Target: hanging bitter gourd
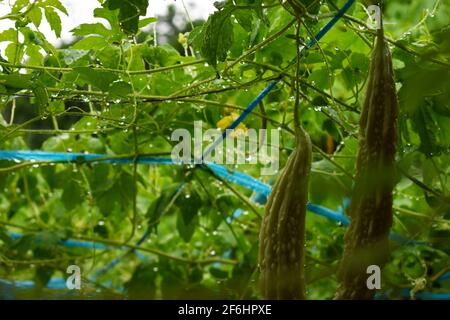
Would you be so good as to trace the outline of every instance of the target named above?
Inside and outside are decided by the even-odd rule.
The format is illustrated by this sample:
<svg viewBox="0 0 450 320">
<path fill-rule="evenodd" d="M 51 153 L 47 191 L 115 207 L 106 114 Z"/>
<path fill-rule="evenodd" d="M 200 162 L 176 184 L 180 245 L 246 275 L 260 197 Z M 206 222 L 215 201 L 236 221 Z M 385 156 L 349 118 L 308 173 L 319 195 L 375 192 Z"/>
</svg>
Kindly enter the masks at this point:
<svg viewBox="0 0 450 320">
<path fill-rule="evenodd" d="M 336 299 L 372 299 L 375 292 L 367 287 L 367 267 L 371 265 L 382 267 L 389 257 L 389 232 L 392 225 L 392 192 L 395 185 L 395 159 L 397 135 L 398 102 L 396 92 L 391 55 L 389 48 L 384 38 L 383 28 L 377 31 L 377 39 L 373 50 L 369 74 L 369 80 L 364 104 L 360 120 L 359 147 L 356 166 L 356 177 L 350 206 L 348 212 L 351 219 L 351 223 L 344 239 L 344 252 L 338 273 L 340 284 L 336 294 Z"/>
<path fill-rule="evenodd" d="M 311 166 L 312 147 L 309 135 L 299 126 L 296 133 L 296 147 L 289 157 L 285 167 L 275 184 L 266 206 L 265 213 L 262 224 L 260 234 L 259 262 L 261 274 L 260 284 L 263 297 L 267 299 L 305 299 L 304 270 L 305 224 L 306 207 L 308 195 L 308 182 Z"/>
</svg>

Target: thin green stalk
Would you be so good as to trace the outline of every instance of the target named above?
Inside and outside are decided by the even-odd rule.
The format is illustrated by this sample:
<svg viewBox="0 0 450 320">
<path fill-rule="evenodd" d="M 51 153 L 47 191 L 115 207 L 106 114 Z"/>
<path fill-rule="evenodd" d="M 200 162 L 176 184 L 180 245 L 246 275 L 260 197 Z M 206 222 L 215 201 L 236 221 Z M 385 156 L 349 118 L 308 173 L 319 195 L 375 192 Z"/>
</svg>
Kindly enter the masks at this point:
<svg viewBox="0 0 450 320">
<path fill-rule="evenodd" d="M 203 59 L 193 61 L 180 64 L 176 64 L 171 66 L 161 67 L 156 68 L 147 70 L 130 70 L 130 71 L 118 69 L 108 68 L 101 68 L 102 71 L 117 73 L 135 75 L 142 75 L 151 74 L 173 70 L 204 63 L 206 61 Z M 0 61 L 0 65 L 7 67 L 21 69 L 37 70 L 42 71 L 65 72 L 71 72 L 76 70 L 68 67 L 60 67 L 40 66 L 36 66 L 21 64 L 12 63 L 4 62 Z"/>
<path fill-rule="evenodd" d="M 120 248 L 124 248 L 123 247 L 149 253 L 179 262 L 195 265 L 204 265 L 216 263 L 220 263 L 234 265 L 238 263 L 237 261 L 233 260 L 220 258 L 196 259 L 189 259 L 172 255 L 157 249 L 127 244 L 117 240 L 97 238 L 81 236 L 73 236 L 72 239 L 91 242 L 95 243 L 99 243 Z M 0 220 L 0 225 L 13 227 L 32 232 L 38 232 L 39 230 Z"/>
<path fill-rule="evenodd" d="M 292 19 L 291 21 L 280 30 L 267 38 L 265 40 L 246 51 L 229 65 L 224 69 L 222 73 L 226 74 L 228 70 L 232 68 L 241 61 L 258 50 L 262 48 L 275 40 L 285 33 L 296 21 L 296 19 Z"/>
</svg>

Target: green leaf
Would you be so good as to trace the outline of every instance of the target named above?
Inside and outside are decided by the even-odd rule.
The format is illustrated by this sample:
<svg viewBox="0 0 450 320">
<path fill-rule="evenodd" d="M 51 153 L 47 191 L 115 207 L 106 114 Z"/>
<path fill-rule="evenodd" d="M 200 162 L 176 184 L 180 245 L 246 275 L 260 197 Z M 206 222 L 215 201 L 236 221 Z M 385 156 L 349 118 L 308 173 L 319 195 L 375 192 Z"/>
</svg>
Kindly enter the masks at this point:
<svg viewBox="0 0 450 320">
<path fill-rule="evenodd" d="M 67 181 L 64 186 L 64 190 L 61 199 L 63 203 L 67 210 L 71 210 L 75 208 L 83 202 L 83 191 L 79 183 L 69 176 Z"/>
<path fill-rule="evenodd" d="M 109 90 L 111 84 L 118 79 L 117 74 L 99 69 L 95 69 L 88 67 L 75 67 L 74 70 L 76 72 L 80 75 L 80 78 L 89 84 L 105 92 Z"/>
<path fill-rule="evenodd" d="M 136 34 L 138 30 L 139 26 L 139 16 L 143 16 L 146 15 L 148 4 L 148 0 L 129 0 L 125 1 L 121 0 L 107 0 L 102 6 L 112 10 L 119 10 L 119 22 L 122 29 L 125 33 L 130 34 Z"/>
<path fill-rule="evenodd" d="M 105 191 L 100 192 L 95 195 L 96 203 L 99 208 L 101 213 L 105 216 L 109 216 L 113 213 L 115 208 L 119 204 L 121 195 L 120 192 L 119 188 L 116 184 L 113 187 Z"/>
<path fill-rule="evenodd" d="M 101 23 L 95 23 L 93 24 L 82 24 L 71 30 L 72 34 L 76 36 L 85 36 L 94 34 L 99 35 L 100 35 L 106 38 L 110 36 L 112 33 L 112 31 L 108 29 Z"/>
<path fill-rule="evenodd" d="M 125 288 L 130 299 L 154 299 L 156 292 L 156 279 L 158 274 L 155 270 L 156 266 L 152 263 L 141 263 L 135 270 L 130 280 L 125 284 Z"/>
<path fill-rule="evenodd" d="M 102 238 L 103 238 L 107 239 L 109 236 L 109 232 L 108 228 L 104 225 L 96 225 L 94 228 L 94 232 L 100 236 Z"/>
<path fill-rule="evenodd" d="M 8 60 L 13 63 L 16 62 L 21 61 L 23 57 L 24 51 L 24 47 L 23 45 L 12 42 L 7 47 L 5 51 L 5 54 Z"/>
<path fill-rule="evenodd" d="M 42 288 L 46 286 L 46 285 L 50 280 L 55 270 L 53 268 L 47 267 L 42 267 L 40 266 L 36 268 L 34 280 L 35 280 L 37 289 L 38 288 Z"/>
<path fill-rule="evenodd" d="M 439 114 L 446 117 L 450 117 L 450 86 L 448 91 L 441 94 L 439 94 L 433 97 L 433 102 L 432 106 L 434 111 Z"/>
<path fill-rule="evenodd" d="M 58 246 L 60 239 L 60 235 L 57 233 L 49 231 L 42 231 L 37 233 L 33 237 L 33 256 L 37 258 L 43 258 L 41 259 L 49 258 L 53 257 Z"/>
<path fill-rule="evenodd" d="M 231 274 L 230 285 L 235 291 L 240 293 L 239 296 L 243 296 L 243 295 L 247 290 L 249 282 L 254 274 L 255 266 L 255 262 L 258 258 L 258 249 L 259 247 L 257 243 L 254 243 L 250 249 L 245 253 L 243 257 L 233 268 Z"/>
<path fill-rule="evenodd" d="M 234 36 L 233 31 L 233 27 L 230 16 L 231 11 L 229 7 L 227 7 L 222 10 L 216 12 L 209 17 L 203 28 L 203 40 L 200 49 L 202 55 L 215 69 L 218 61 L 225 61 L 227 54 L 233 43 Z"/>
<path fill-rule="evenodd" d="M 4 30 L 4 31 L 0 33 L 0 42 L 6 41 L 13 42 L 17 40 L 18 33 L 16 29 L 10 28 L 11 29 Z"/>
<path fill-rule="evenodd" d="M 14 5 L 12 9 L 12 13 L 17 13 L 26 6 L 29 5 L 29 0 L 18 0 L 14 2 Z"/>
<path fill-rule="evenodd" d="M 194 234 L 198 224 L 198 216 L 193 217 L 191 221 L 189 223 L 185 223 L 185 218 L 183 214 L 179 212 L 177 216 L 177 220 L 176 224 L 178 232 L 181 237 L 185 242 L 189 242 Z"/>
<path fill-rule="evenodd" d="M 39 66 L 43 64 L 44 58 L 40 51 L 41 47 L 36 45 L 29 44 L 26 48 L 25 53 L 29 56 L 28 65 L 35 66 Z"/>
<path fill-rule="evenodd" d="M 34 31 L 27 27 L 24 27 L 20 29 L 20 30 L 24 37 L 24 42 L 27 44 L 33 44 L 41 46 L 45 44 L 37 32 Z"/>
<path fill-rule="evenodd" d="M 51 113 L 55 113 L 62 112 L 65 110 L 65 106 L 63 101 L 52 101 L 48 103 L 47 110 Z"/>
<path fill-rule="evenodd" d="M 58 50 L 63 57 L 63 59 L 65 64 L 70 65 L 74 63 L 80 59 L 84 57 L 88 54 L 88 51 L 87 50 L 67 49 Z"/>
<path fill-rule="evenodd" d="M 15 74 L 0 74 L 0 83 L 6 87 L 10 92 L 16 92 L 23 89 L 28 89 L 32 87 L 31 75 Z"/>
<path fill-rule="evenodd" d="M 112 45 L 108 45 L 103 48 L 97 52 L 97 57 L 98 59 L 101 63 L 102 67 L 107 68 L 117 69 L 120 65 L 122 61 L 121 50 L 116 46 Z M 144 69 L 144 65 L 143 67 L 138 70 L 140 70 Z M 131 70 L 131 66 L 130 69 L 128 70 Z"/>
<path fill-rule="evenodd" d="M 56 12 L 52 7 L 48 7 L 46 8 L 45 9 L 45 16 L 51 28 L 55 33 L 56 37 L 58 37 L 58 39 L 61 35 L 61 20 L 59 16 Z"/>
<path fill-rule="evenodd" d="M 141 53 L 144 60 L 153 65 L 158 66 L 168 66 L 174 64 L 180 60 L 180 56 L 177 50 L 168 44 L 164 44 L 164 45 L 156 47 L 149 47 L 147 46 L 142 48 L 142 52 Z"/>
<path fill-rule="evenodd" d="M 252 20 L 253 18 L 251 11 L 247 10 L 236 10 L 234 13 L 234 15 L 239 24 L 248 32 L 252 32 L 253 28 Z"/>
<path fill-rule="evenodd" d="M 117 11 L 112 11 L 106 8 L 98 8 L 94 9 L 94 17 L 99 18 L 105 19 L 109 24 L 114 32 L 115 33 L 120 33 L 120 29 L 118 16 Z"/>
<path fill-rule="evenodd" d="M 110 85 L 109 90 L 108 90 L 111 96 L 115 98 L 125 98 L 133 92 L 130 84 L 124 81 L 116 81 Z"/>
<path fill-rule="evenodd" d="M 188 277 L 190 283 L 198 283 L 202 281 L 203 277 L 203 269 L 199 267 L 193 267 L 190 271 Z"/>
<path fill-rule="evenodd" d="M 36 82 L 33 86 L 32 90 L 33 90 L 36 105 L 37 105 L 39 112 L 40 116 L 41 115 L 45 113 L 49 103 L 49 98 L 48 93 L 45 87 L 41 84 Z"/>
<path fill-rule="evenodd" d="M 12 240 L 7 233 L 4 228 L 0 228 L 0 241 L 1 241 L 8 246 L 10 246 L 13 242 Z"/>
<path fill-rule="evenodd" d="M 262 7 L 263 3 L 263 0 L 244 0 L 245 3 L 242 4 L 248 5 L 252 5 L 255 12 L 258 18 L 268 27 L 270 26 L 270 22 L 267 16 Z"/>
<path fill-rule="evenodd" d="M 185 242 L 189 242 L 193 235 L 195 231 L 196 227 L 198 223 L 198 214 L 202 206 L 202 201 L 199 195 L 196 190 L 192 187 L 190 188 L 186 187 L 176 200 L 175 203 L 179 210 L 177 221 L 177 228 L 181 237 Z"/>
<path fill-rule="evenodd" d="M 119 179 L 118 184 L 120 187 L 122 198 L 123 203 L 126 204 L 132 201 L 134 194 L 133 190 L 134 188 L 134 183 L 133 176 L 130 174 L 124 171 L 122 171 L 122 172 Z"/>
<path fill-rule="evenodd" d="M 325 68 L 318 69 L 313 72 L 308 78 L 308 80 L 313 86 L 321 88 L 329 88 L 330 86 L 330 80 L 329 78 L 330 76 L 328 72 L 327 68 L 323 67 Z"/>
<path fill-rule="evenodd" d="M 163 214 L 167 214 L 173 212 L 173 208 L 168 207 L 172 199 L 175 195 L 178 186 L 173 185 L 164 190 L 159 197 L 156 198 L 151 204 L 147 212 L 146 216 L 148 220 L 148 224 L 150 228 L 156 227 L 162 215 Z"/>
<path fill-rule="evenodd" d="M 66 9 L 59 0 L 46 0 L 45 3 L 46 6 L 49 6 L 57 9 L 62 12 L 66 15 L 68 15 L 68 13 Z"/>
<path fill-rule="evenodd" d="M 416 61 L 408 55 L 405 55 L 400 58 L 405 63 L 405 67 L 399 70 L 396 74 L 396 80 L 402 83 L 402 86 L 398 93 L 399 101 L 401 105 L 401 110 L 412 115 L 419 106 L 423 105 L 426 97 L 432 97 L 449 91 L 450 85 L 450 68 L 438 68 L 434 65 L 423 61 L 423 60 Z"/>
<path fill-rule="evenodd" d="M 109 190 L 114 184 L 114 181 L 111 179 L 109 179 L 110 170 L 110 166 L 106 164 L 96 164 L 95 169 L 96 170 L 92 170 L 90 178 L 90 182 L 91 188 L 93 193 L 105 192 Z"/>
<path fill-rule="evenodd" d="M 209 269 L 210 274 L 215 278 L 220 279 L 227 279 L 230 273 L 220 268 L 213 266 L 212 265 Z"/>
<path fill-rule="evenodd" d="M 27 14 L 28 17 L 31 21 L 37 28 L 40 26 L 42 19 L 42 12 L 40 7 L 34 6 Z"/>
<path fill-rule="evenodd" d="M 89 36 L 91 37 L 87 37 L 83 38 L 77 42 L 72 46 L 73 49 L 82 50 L 100 50 L 109 45 L 108 41 L 105 40 L 105 38 L 96 36 Z"/>
<path fill-rule="evenodd" d="M 158 21 L 158 18 L 154 17 L 148 17 L 150 18 L 145 18 L 139 21 L 139 27 L 140 29 L 144 28 L 150 24 Z"/>
<path fill-rule="evenodd" d="M 434 154 L 438 151 L 437 135 L 435 134 L 439 129 L 434 120 L 428 106 L 424 106 L 417 109 L 412 115 L 411 119 L 413 123 L 413 128 L 419 135 L 421 143 L 420 148 L 421 151 L 428 156 L 432 156 Z"/>
<path fill-rule="evenodd" d="M 188 40 L 188 44 L 194 46 L 194 48 L 199 48 L 201 47 L 203 34 L 202 35 L 203 30 L 202 26 L 198 26 L 193 29 L 193 30 L 189 32 Z"/>
<path fill-rule="evenodd" d="M 60 237 L 57 233 L 48 231 L 43 231 L 33 234 L 25 235 L 17 240 L 16 241 L 13 246 L 13 248 L 16 252 L 18 257 L 23 257 L 31 250 L 33 253 L 33 257 L 41 259 L 46 259 L 51 258 L 55 255 Z"/>
<path fill-rule="evenodd" d="M 202 199 L 194 188 L 190 188 L 192 189 L 188 191 L 186 187 L 184 190 L 176 200 L 175 203 L 179 209 L 181 213 L 183 218 L 183 222 L 186 224 L 190 224 L 194 217 L 198 215 L 198 213 L 202 206 Z"/>
</svg>

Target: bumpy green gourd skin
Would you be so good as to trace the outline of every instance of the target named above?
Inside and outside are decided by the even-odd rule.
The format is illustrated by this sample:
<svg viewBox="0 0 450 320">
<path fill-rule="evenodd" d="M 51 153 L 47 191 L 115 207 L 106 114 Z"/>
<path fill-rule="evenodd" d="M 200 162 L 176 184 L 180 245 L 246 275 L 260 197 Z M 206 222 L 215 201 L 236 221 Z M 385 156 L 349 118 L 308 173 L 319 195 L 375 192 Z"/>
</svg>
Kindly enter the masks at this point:
<svg viewBox="0 0 450 320">
<path fill-rule="evenodd" d="M 309 135 L 300 127 L 296 135 L 297 143 L 296 148 L 289 157 L 285 167 L 275 184 L 266 206 L 265 214 L 260 231 L 260 239 L 259 260 L 261 275 L 261 289 L 263 297 L 267 299 L 305 299 L 304 270 L 305 224 L 306 207 L 308 196 L 308 183 L 311 166 L 311 160 L 312 150 Z"/>
<path fill-rule="evenodd" d="M 383 35 L 383 30 L 379 29 L 377 38 L 371 61 L 368 86 L 365 101 L 360 120 L 359 149 L 356 167 L 356 177 L 352 199 L 349 209 L 351 224 L 345 236 L 345 244 L 343 257 L 338 274 L 340 284 L 335 299 L 372 299 L 376 290 L 367 289 L 367 266 L 372 265 L 383 266 L 389 257 L 389 233 L 392 223 L 392 192 L 395 185 L 395 159 L 397 135 L 398 102 L 396 94 L 391 55 Z"/>
</svg>

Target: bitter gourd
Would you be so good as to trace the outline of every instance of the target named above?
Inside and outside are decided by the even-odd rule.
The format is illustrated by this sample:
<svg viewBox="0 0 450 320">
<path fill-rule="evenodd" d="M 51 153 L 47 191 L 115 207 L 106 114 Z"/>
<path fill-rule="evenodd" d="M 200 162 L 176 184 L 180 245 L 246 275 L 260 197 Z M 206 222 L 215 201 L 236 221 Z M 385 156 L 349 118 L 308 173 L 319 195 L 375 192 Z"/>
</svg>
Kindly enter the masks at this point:
<svg viewBox="0 0 450 320">
<path fill-rule="evenodd" d="M 369 299 L 373 298 L 375 291 L 368 288 L 367 283 L 368 276 L 367 267 L 371 265 L 383 266 L 389 257 L 389 232 L 392 225 L 392 192 L 395 185 L 395 159 L 397 135 L 398 102 L 396 92 L 391 54 L 388 46 L 384 38 L 383 27 L 377 31 L 377 37 L 371 60 L 368 86 L 360 120 L 359 145 L 356 167 L 356 174 L 352 197 L 348 212 L 351 219 L 351 223 L 344 237 L 344 252 L 338 272 L 338 278 L 340 283 L 335 299 Z"/>
<path fill-rule="evenodd" d="M 308 183 L 311 166 L 312 148 L 309 136 L 300 126 L 296 134 L 296 147 L 289 157 L 285 167 L 276 182 L 267 203 L 260 234 L 259 262 L 261 274 L 260 284 L 262 293 L 265 299 L 305 299 L 304 268 L 305 224 L 306 207 L 308 196 Z"/>
</svg>

